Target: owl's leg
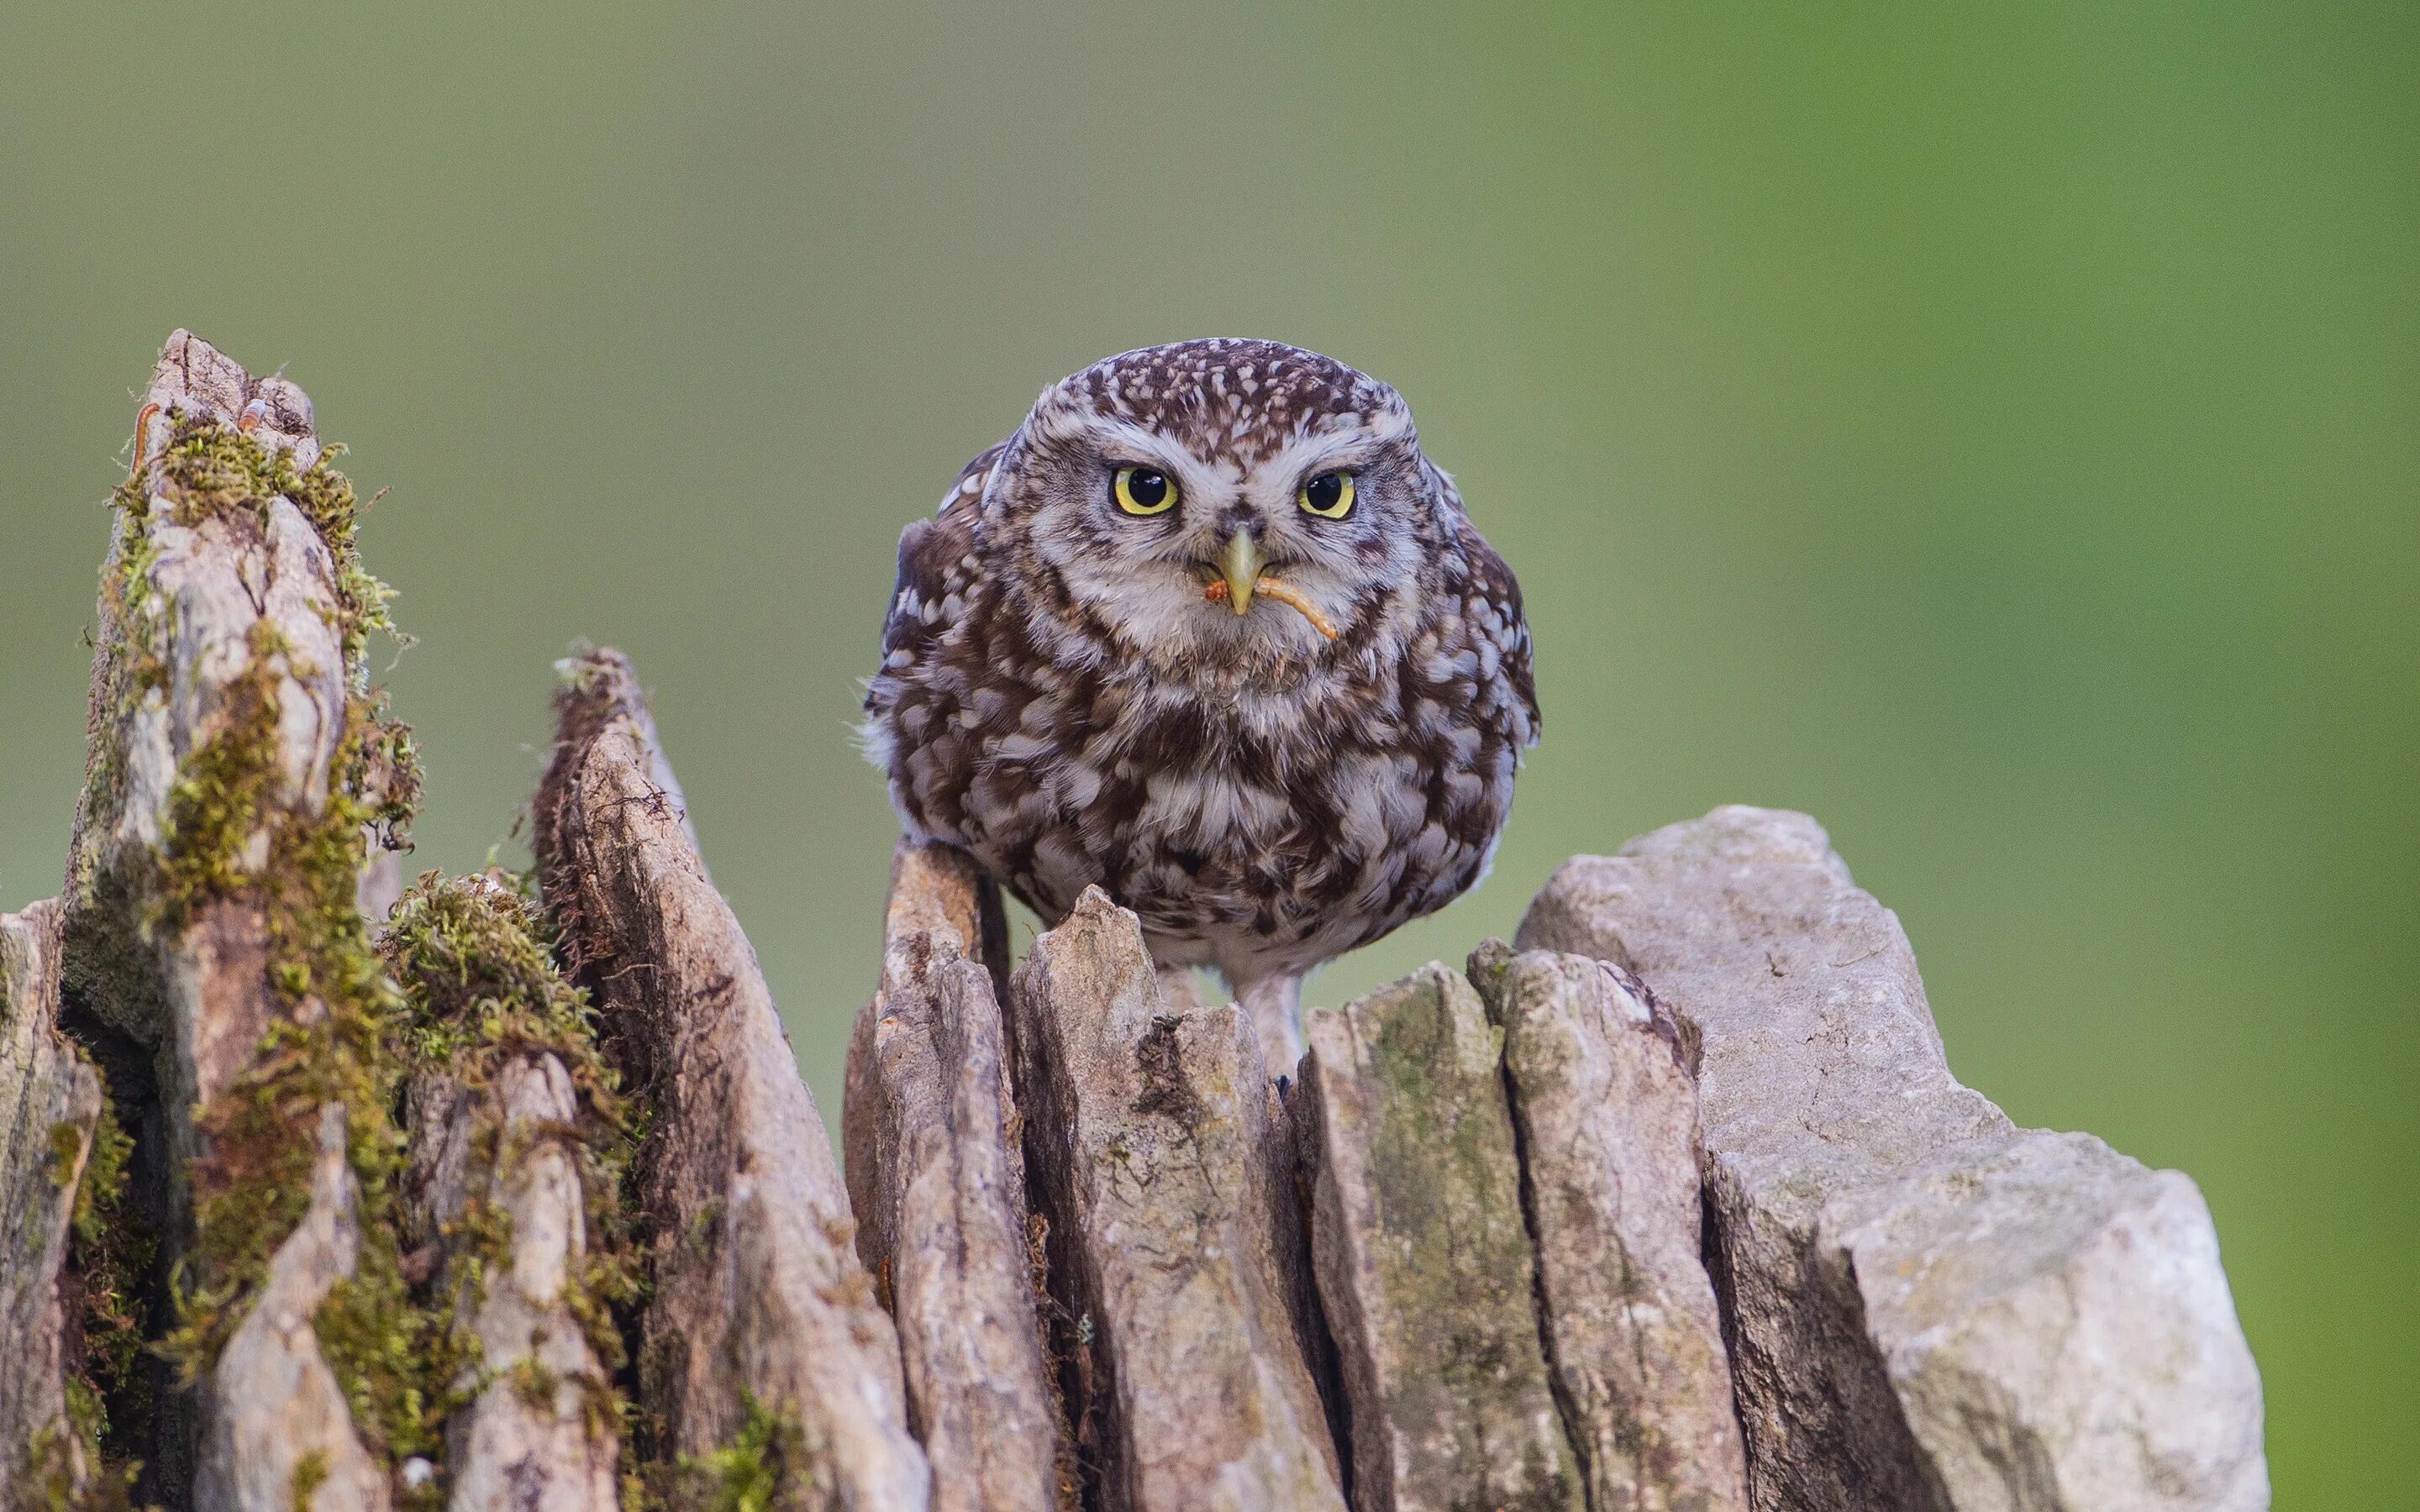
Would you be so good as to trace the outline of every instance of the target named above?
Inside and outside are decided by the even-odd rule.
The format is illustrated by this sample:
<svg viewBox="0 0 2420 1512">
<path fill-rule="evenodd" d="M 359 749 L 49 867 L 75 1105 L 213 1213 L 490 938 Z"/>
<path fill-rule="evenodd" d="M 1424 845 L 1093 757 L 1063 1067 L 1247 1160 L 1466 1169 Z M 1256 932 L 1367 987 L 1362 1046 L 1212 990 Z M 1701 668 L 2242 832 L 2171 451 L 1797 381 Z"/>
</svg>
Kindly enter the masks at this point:
<svg viewBox="0 0 2420 1512">
<path fill-rule="evenodd" d="M 1238 1001 L 1249 1016 L 1260 1045 L 1265 1072 L 1270 1076 L 1295 1076 L 1304 1047 L 1300 1020 L 1301 975 L 1289 974 L 1269 976 L 1233 983 Z"/>
<path fill-rule="evenodd" d="M 1187 965 L 1171 965 L 1162 964 L 1156 967 L 1164 1011 L 1171 1012 L 1185 1012 L 1203 1006 L 1194 968 Z"/>
</svg>

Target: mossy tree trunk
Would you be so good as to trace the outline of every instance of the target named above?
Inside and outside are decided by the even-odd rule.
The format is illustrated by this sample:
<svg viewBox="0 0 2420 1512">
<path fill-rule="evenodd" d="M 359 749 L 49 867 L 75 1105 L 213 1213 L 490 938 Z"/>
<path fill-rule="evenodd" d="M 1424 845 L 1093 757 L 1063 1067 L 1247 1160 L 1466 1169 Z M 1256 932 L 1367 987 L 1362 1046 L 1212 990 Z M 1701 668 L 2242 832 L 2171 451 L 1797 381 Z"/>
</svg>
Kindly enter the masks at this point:
<svg viewBox="0 0 2420 1512">
<path fill-rule="evenodd" d="M 308 398 L 178 332 L 147 390 L 101 580 L 86 771 L 62 901 L 7 917 L 0 933 L 0 1350 L 28 1368 L 0 1372 L 0 1512 L 148 1502 L 171 1508 L 923 1507 L 930 1473 L 907 1424 L 895 1335 L 857 1257 L 836 1163 L 744 937 L 711 887 L 626 665 L 608 653 L 574 671 L 563 704 L 566 757 L 542 798 L 552 913 L 529 877 L 423 878 L 387 916 L 418 788 L 411 744 L 365 674 L 387 596 L 354 551 L 355 496 L 314 432 Z"/>
<path fill-rule="evenodd" d="M 177 1386 L 157 1397 L 148 1453 L 156 1493 L 176 1499 L 189 1457 L 197 1504 L 251 1504 L 307 1483 L 326 1508 L 389 1505 L 382 1425 L 362 1431 L 349 1404 L 380 1385 L 375 1361 L 329 1355 L 312 1325 L 318 1312 L 374 1314 L 393 1290 L 391 1067 L 379 1030 L 392 1002 L 354 896 L 369 848 L 410 786 L 410 748 L 366 685 L 365 641 L 384 622 L 383 591 L 362 572 L 352 544 L 354 496 L 316 439 L 308 399 L 282 378 L 257 378 L 181 331 L 164 349 L 138 418 L 134 467 L 117 495 L 112 554 L 103 567 L 86 784 L 77 815 L 66 896 L 66 980 L 78 1010 L 147 1057 L 166 1149 L 150 1152 L 172 1174 L 150 1218 L 159 1241 L 153 1284 L 169 1295 Z"/>
</svg>

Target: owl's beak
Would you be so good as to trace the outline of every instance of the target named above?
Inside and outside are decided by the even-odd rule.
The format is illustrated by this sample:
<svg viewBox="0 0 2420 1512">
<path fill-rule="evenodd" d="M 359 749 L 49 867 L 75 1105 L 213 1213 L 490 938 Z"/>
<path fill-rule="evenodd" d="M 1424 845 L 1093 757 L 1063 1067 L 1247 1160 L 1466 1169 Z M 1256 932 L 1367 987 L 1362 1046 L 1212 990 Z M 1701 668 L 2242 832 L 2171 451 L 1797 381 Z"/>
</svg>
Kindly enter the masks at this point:
<svg viewBox="0 0 2420 1512">
<path fill-rule="evenodd" d="M 1238 528 L 1229 538 L 1221 556 L 1221 575 L 1227 590 L 1226 597 L 1234 614 L 1241 617 L 1249 609 L 1265 563 L 1249 527 Z"/>
</svg>

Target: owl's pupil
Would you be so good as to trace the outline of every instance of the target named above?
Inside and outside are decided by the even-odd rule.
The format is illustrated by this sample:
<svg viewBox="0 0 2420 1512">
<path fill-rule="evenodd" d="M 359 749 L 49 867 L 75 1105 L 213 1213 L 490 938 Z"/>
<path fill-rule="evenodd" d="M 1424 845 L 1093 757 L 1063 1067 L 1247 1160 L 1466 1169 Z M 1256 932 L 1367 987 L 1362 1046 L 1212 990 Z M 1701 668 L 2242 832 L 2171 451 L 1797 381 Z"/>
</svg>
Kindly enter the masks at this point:
<svg viewBox="0 0 2420 1512">
<path fill-rule="evenodd" d="M 1336 506 L 1342 495 L 1342 480 L 1336 473 L 1317 475 L 1304 486 L 1305 497 L 1310 506 L 1316 511 L 1332 511 Z"/>
<path fill-rule="evenodd" d="M 1156 471 L 1137 468 L 1127 478 L 1127 491 L 1135 504 L 1145 509 L 1156 507 L 1166 500 L 1168 492 L 1168 483 L 1164 475 Z"/>
</svg>

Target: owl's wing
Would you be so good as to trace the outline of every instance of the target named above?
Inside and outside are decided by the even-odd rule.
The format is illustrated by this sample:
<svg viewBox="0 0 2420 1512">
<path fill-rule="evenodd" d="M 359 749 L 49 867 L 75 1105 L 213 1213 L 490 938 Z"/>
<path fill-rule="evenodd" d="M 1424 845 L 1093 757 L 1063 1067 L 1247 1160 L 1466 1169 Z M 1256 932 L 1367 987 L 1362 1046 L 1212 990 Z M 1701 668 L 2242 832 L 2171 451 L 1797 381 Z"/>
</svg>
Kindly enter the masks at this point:
<svg viewBox="0 0 2420 1512">
<path fill-rule="evenodd" d="M 919 660 L 962 608 L 974 575 L 972 560 L 976 524 L 985 482 L 1007 443 L 1003 441 L 983 452 L 965 466 L 934 516 L 910 523 L 902 533 L 898 549 L 896 576 L 882 632 L 884 670 L 897 671 Z M 881 691 L 879 678 L 868 695 L 867 709 L 876 709 Z"/>
<path fill-rule="evenodd" d="M 1447 507 L 1444 512 L 1460 556 L 1461 572 L 1454 573 L 1454 553 L 1448 553 L 1449 586 L 1459 590 L 1465 598 L 1465 619 L 1492 640 L 1527 719 L 1526 736 L 1518 745 L 1535 744 L 1543 729 L 1532 668 L 1532 641 L 1518 583 L 1507 563 L 1471 523 L 1452 481 L 1440 470 L 1434 470 Z M 1482 605 L 1489 613 L 1475 612 Z"/>
</svg>

